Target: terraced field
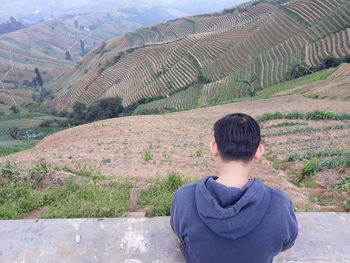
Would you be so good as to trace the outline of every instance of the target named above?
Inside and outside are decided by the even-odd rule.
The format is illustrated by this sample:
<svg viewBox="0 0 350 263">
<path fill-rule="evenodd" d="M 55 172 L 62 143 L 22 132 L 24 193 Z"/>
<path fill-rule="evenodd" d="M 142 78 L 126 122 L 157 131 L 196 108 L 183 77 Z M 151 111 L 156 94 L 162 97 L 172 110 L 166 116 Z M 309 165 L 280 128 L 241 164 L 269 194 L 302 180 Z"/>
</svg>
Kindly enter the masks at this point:
<svg viewBox="0 0 350 263">
<path fill-rule="evenodd" d="M 82 57 L 82 53 L 79 40 L 83 40 L 85 44 L 85 49 L 92 49 L 100 44 L 105 40 L 114 38 L 125 33 L 136 29 L 140 25 L 116 18 L 108 18 L 103 15 L 83 15 L 78 17 L 52 20 L 37 24 L 12 33 L 5 34 L 0 36 L 0 74 L 8 70 L 8 61 L 12 51 L 12 57 L 15 64 L 14 70 L 11 71 L 6 78 L 5 87 L 12 88 L 14 87 L 21 88 L 24 80 L 31 80 L 34 76 L 33 72 L 35 67 L 39 68 L 43 74 L 44 82 L 58 77 L 65 70 L 73 65 L 75 61 Z M 66 59 L 66 51 L 69 51 L 72 61 Z M 74 20 L 77 20 L 79 26 L 75 27 Z"/>
<path fill-rule="evenodd" d="M 264 89 L 284 81 L 288 78 L 287 72 L 291 64 L 302 61 L 313 66 L 319 65 L 325 57 L 331 56 L 339 58 L 350 54 L 349 30 L 350 24 L 350 2 L 340 0 L 297 0 L 279 5 L 272 1 L 251 1 L 228 11 L 178 19 L 161 24 L 142 28 L 111 41 L 89 53 L 82 61 L 80 65 L 67 71 L 52 84 L 53 87 L 63 87 L 53 100 L 46 103 L 60 109 L 70 107 L 76 101 L 90 103 L 104 97 L 121 96 L 125 107 L 143 98 L 165 95 L 165 99 L 140 106 L 136 111 L 171 109 L 182 109 L 194 106 L 202 106 L 215 104 L 237 98 L 249 96 L 249 89 L 245 80 L 254 79 L 252 87 L 255 91 Z"/>
<path fill-rule="evenodd" d="M 307 97 L 315 99 L 322 103 L 322 99 L 323 100 L 327 99 L 335 101 L 339 100 L 348 101 L 350 100 L 350 64 L 342 64 L 335 72 L 326 79 L 303 85 L 297 86 L 291 89 L 277 93 L 276 95 L 280 95 L 301 94 Z"/>
</svg>

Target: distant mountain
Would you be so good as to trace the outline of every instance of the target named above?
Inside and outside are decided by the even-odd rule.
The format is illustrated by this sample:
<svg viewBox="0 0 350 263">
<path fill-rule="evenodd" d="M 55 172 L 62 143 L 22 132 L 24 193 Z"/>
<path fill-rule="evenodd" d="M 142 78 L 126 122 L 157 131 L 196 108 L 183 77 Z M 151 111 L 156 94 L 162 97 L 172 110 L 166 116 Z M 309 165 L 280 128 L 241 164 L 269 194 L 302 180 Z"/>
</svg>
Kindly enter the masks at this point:
<svg viewBox="0 0 350 263">
<path fill-rule="evenodd" d="M 176 10 L 180 13 L 185 14 L 196 14 L 216 11 L 228 6 L 241 3 L 248 0 L 219 0 L 215 1 L 197 0 L 188 1 L 184 0 L 165 0 L 161 1 L 157 0 L 136 0 L 132 1 L 122 0 L 102 0 L 98 1 L 92 0 L 57 0 L 53 1 L 39 0 L 18 0 L 14 1 L 10 0 L 1 0 L 0 19 L 1 22 L 4 17 L 6 21 L 9 16 L 14 16 L 19 20 L 25 22 L 32 23 L 59 17 L 65 14 L 71 14 L 76 15 L 84 13 L 90 13 L 109 12 L 114 13 L 121 9 L 127 8 L 148 9 L 155 8 L 162 9 L 165 14 L 167 10 Z M 157 21 L 153 21 L 152 23 L 164 21 L 158 19 Z M 153 20 L 158 18 L 156 15 Z"/>
<path fill-rule="evenodd" d="M 219 12 L 182 18 L 152 26 L 144 27 L 133 32 L 106 42 L 86 55 L 79 64 L 71 68 L 50 85 L 53 89 L 61 89 L 47 105 L 52 105 L 58 109 L 71 107 L 75 101 L 90 103 L 105 97 L 121 96 L 125 107 L 145 98 L 165 97 L 138 107 L 137 111 L 150 110 L 183 109 L 188 107 L 209 105 L 249 95 L 252 89 L 263 89 L 287 79 L 291 64 L 302 63 L 312 66 L 320 65 L 326 56 L 341 57 L 350 54 L 350 2 L 339 0 L 314 0 L 310 1 L 298 0 L 293 1 L 279 0 L 257 0 Z"/>
<path fill-rule="evenodd" d="M 14 17 L 10 17 L 8 21 L 4 23 L 0 23 L 0 35 L 3 34 L 16 31 L 21 29 L 25 27 L 21 22 L 17 21 Z"/>
<path fill-rule="evenodd" d="M 57 77 L 66 69 L 73 65 L 73 64 L 90 50 L 99 45 L 105 40 L 110 39 L 136 29 L 142 25 L 129 21 L 118 16 L 114 16 L 110 14 L 95 14 L 91 15 L 69 16 L 65 18 L 46 21 L 11 33 L 0 35 L 0 75 L 8 71 L 10 67 L 10 58 L 14 63 L 14 68 L 9 73 L 4 81 L 7 88 L 28 88 L 29 83 L 35 75 L 34 68 L 38 67 L 42 73 L 45 82 Z"/>
</svg>

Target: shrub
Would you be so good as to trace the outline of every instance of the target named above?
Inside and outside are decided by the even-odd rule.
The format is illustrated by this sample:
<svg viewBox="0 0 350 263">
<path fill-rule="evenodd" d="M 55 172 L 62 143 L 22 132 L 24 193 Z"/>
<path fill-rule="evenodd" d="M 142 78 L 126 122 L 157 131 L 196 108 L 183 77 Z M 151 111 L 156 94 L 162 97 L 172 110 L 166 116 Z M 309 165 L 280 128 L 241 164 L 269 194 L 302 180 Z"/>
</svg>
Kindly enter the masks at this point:
<svg viewBox="0 0 350 263">
<path fill-rule="evenodd" d="M 158 114 L 160 113 L 159 109 L 155 109 L 157 108 L 153 109 L 143 109 L 136 112 L 136 114 L 141 115 L 149 115 Z"/>
<path fill-rule="evenodd" d="M 64 120 L 54 119 L 52 120 L 46 120 L 40 123 L 39 127 L 43 128 L 54 127 L 69 127 L 74 125 L 74 122 L 71 120 Z"/>
<path fill-rule="evenodd" d="M 20 113 L 20 109 L 16 106 L 12 106 L 8 109 L 14 114 L 16 114 Z"/>
<path fill-rule="evenodd" d="M 138 205 L 148 207 L 148 213 L 154 216 L 170 216 L 170 208 L 172 199 L 175 192 L 178 188 L 187 183 L 191 182 L 191 180 L 185 178 L 176 172 L 169 172 L 165 178 L 159 179 L 155 179 L 148 181 L 152 186 L 147 188 L 140 191 L 138 202 Z"/>
<path fill-rule="evenodd" d="M 289 79 L 293 79 L 300 78 L 300 77 L 314 73 L 314 71 L 312 67 L 307 65 L 305 62 L 301 62 L 303 63 L 294 63 L 290 65 L 290 67 L 287 72 Z"/>
</svg>

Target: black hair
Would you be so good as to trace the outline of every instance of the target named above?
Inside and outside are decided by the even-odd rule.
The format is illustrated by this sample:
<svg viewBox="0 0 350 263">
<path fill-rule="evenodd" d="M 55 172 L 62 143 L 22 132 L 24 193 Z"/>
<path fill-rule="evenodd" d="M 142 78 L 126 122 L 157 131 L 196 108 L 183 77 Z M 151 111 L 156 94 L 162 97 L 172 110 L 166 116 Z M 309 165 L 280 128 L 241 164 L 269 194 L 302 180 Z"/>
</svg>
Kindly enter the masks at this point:
<svg viewBox="0 0 350 263">
<path fill-rule="evenodd" d="M 224 161 L 240 161 L 247 162 L 251 161 L 255 154 L 257 150 L 261 140 L 261 134 L 259 124 L 250 116 L 246 114 L 240 113 L 236 113 L 227 115 L 216 122 L 213 127 L 215 140 L 219 151 L 220 155 Z"/>
</svg>

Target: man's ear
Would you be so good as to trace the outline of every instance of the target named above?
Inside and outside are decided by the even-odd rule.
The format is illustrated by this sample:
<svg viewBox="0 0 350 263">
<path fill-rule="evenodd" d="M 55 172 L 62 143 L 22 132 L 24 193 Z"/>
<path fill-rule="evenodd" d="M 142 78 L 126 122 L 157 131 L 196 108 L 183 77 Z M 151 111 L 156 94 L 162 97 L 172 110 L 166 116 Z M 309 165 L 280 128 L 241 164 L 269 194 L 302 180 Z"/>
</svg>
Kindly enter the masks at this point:
<svg viewBox="0 0 350 263">
<path fill-rule="evenodd" d="M 259 160 L 262 156 L 265 150 L 263 145 L 261 144 L 260 143 L 254 157 L 253 156 L 253 160 Z"/>
<path fill-rule="evenodd" d="M 213 156 L 216 157 L 220 156 L 219 155 L 219 153 L 216 142 L 213 140 L 212 142 L 211 140 L 210 147 L 211 151 Z"/>
</svg>

